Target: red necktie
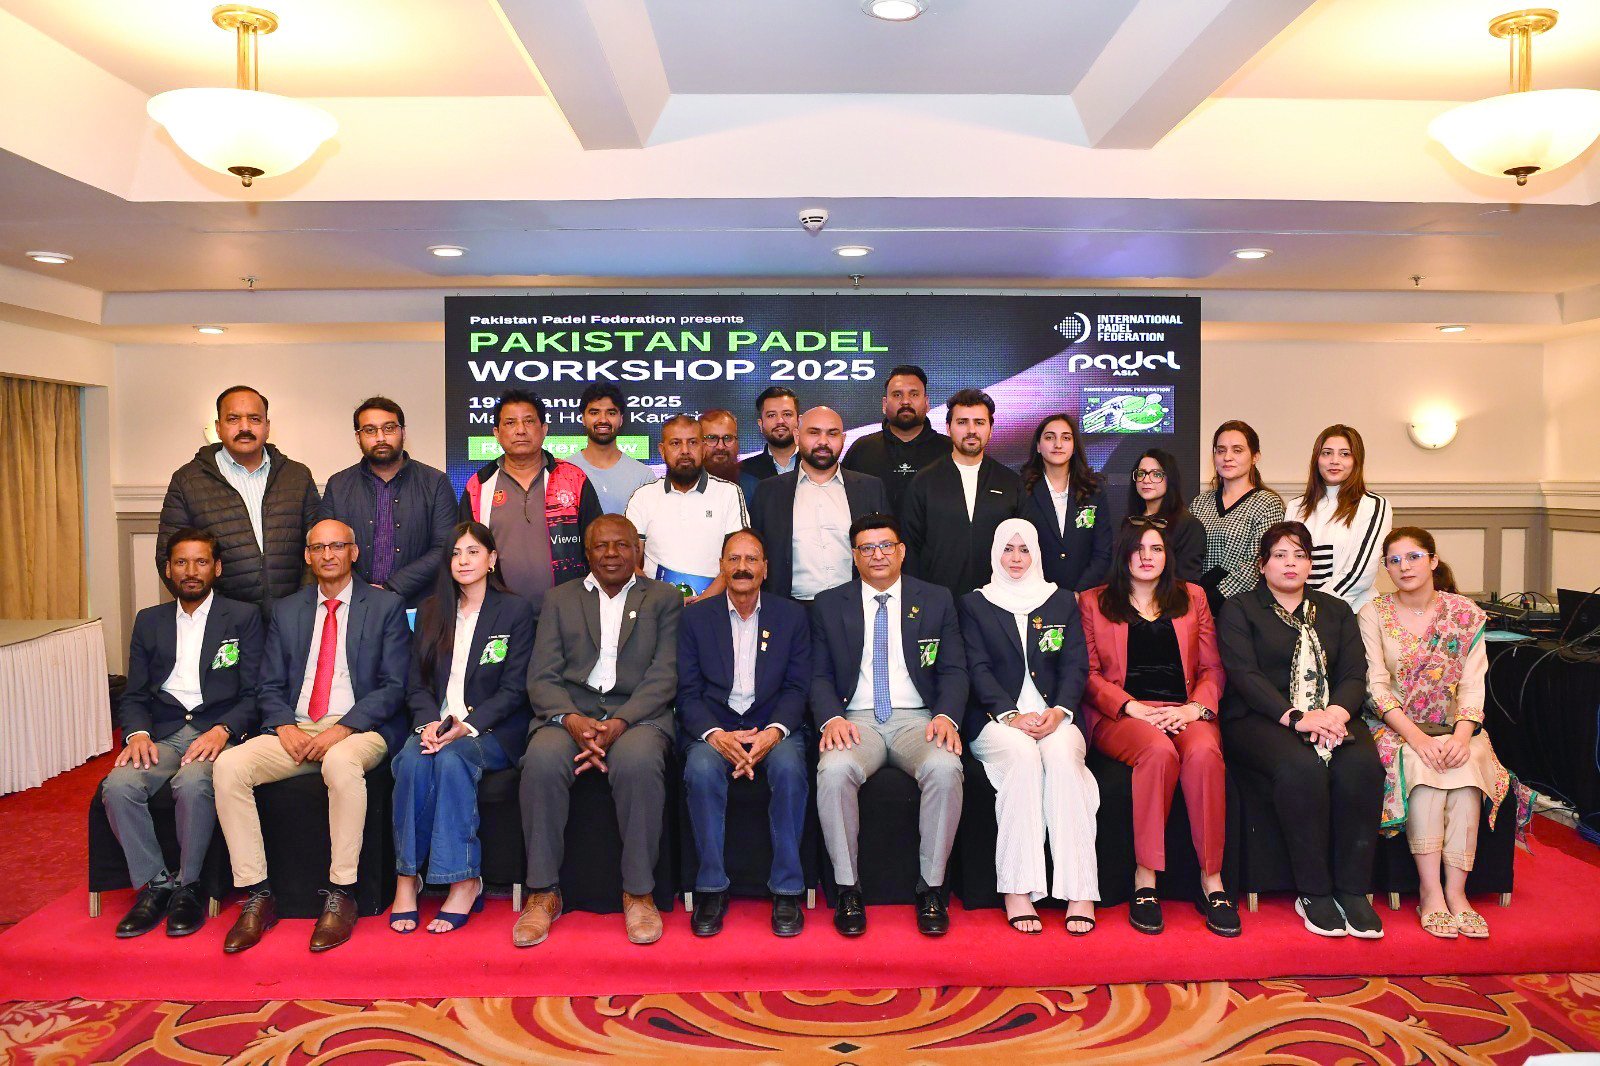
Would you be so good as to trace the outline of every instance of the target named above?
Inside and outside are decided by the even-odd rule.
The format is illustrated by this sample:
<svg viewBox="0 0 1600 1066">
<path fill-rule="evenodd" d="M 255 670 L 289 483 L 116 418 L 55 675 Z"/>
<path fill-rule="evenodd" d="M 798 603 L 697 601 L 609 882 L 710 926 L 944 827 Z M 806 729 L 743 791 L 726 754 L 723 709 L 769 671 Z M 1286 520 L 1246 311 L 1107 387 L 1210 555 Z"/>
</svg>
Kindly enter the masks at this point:
<svg viewBox="0 0 1600 1066">
<path fill-rule="evenodd" d="M 318 721 L 327 714 L 338 648 L 338 627 L 336 611 L 340 603 L 336 598 L 323 601 L 327 612 L 321 637 L 314 680 L 308 708 L 308 717 L 313 722 Z"/>
</svg>

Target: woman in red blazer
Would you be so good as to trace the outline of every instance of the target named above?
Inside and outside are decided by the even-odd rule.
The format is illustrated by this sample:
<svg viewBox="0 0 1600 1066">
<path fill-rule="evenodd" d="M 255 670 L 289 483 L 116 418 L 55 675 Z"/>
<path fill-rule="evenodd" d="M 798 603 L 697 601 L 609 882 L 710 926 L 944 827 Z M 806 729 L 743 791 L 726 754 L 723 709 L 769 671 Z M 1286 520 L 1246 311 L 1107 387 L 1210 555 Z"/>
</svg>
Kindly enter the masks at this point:
<svg viewBox="0 0 1600 1066">
<path fill-rule="evenodd" d="M 1183 787 L 1205 898 L 1195 902 L 1213 933 L 1234 937 L 1240 932 L 1239 914 L 1222 887 L 1225 799 L 1224 767 L 1216 711 L 1225 683 L 1213 620 L 1202 587 L 1178 580 L 1168 564 L 1164 521 L 1136 516 L 1124 523 L 1116 538 L 1107 584 L 1079 594 L 1090 668 L 1083 702 L 1090 719 L 1092 746 L 1133 768 L 1135 890 L 1128 917 L 1136 929 L 1151 934 L 1162 932 L 1163 920 L 1155 886 L 1157 873 L 1165 867 L 1165 829 L 1175 786 Z"/>
</svg>

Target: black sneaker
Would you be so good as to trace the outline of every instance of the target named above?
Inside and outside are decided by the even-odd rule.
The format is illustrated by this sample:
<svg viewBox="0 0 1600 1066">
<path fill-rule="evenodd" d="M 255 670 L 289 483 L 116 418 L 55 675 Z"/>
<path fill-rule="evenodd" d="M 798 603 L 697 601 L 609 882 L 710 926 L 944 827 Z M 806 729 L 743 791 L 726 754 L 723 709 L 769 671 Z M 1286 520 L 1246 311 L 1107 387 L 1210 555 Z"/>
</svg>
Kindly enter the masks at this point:
<svg viewBox="0 0 1600 1066">
<path fill-rule="evenodd" d="M 1332 896 L 1301 896 L 1296 899 L 1295 906 L 1296 913 L 1303 919 L 1306 929 L 1318 935 L 1326 937 L 1344 937 L 1348 932 L 1342 912 Z"/>
<path fill-rule="evenodd" d="M 1160 900 L 1156 890 L 1152 888 L 1136 888 L 1129 906 L 1128 916 L 1131 925 L 1140 932 L 1152 935 L 1160 934 L 1164 928 L 1164 922 Z"/>
<path fill-rule="evenodd" d="M 1204 918 L 1207 929 L 1217 935 L 1230 938 L 1239 936 L 1241 932 L 1241 922 L 1236 906 L 1225 892 L 1214 892 L 1201 899 L 1196 900 L 1196 906 Z"/>
<path fill-rule="evenodd" d="M 854 888 L 839 888 L 834 921 L 836 929 L 840 934 L 851 937 L 863 935 L 866 928 L 866 917 L 861 892 Z"/>
<path fill-rule="evenodd" d="M 1381 920 L 1368 899 L 1364 894 L 1351 894 L 1337 893 L 1334 898 L 1336 904 L 1343 917 L 1344 924 L 1348 935 L 1363 939 L 1381 939 L 1384 934 Z"/>
</svg>

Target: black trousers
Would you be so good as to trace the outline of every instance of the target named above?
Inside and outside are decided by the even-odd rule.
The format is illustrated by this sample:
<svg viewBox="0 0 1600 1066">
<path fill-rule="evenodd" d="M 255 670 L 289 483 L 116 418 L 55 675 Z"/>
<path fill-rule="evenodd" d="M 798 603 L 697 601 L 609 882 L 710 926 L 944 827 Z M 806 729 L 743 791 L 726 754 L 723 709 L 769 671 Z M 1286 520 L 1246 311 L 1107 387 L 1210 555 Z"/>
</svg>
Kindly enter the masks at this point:
<svg viewBox="0 0 1600 1066">
<path fill-rule="evenodd" d="M 1276 808 L 1299 895 L 1322 896 L 1334 893 L 1365 894 L 1371 889 L 1383 796 L 1384 774 L 1371 733 L 1358 714 L 1347 723 L 1348 737 L 1334 752 L 1328 765 L 1292 730 L 1254 712 L 1222 723 L 1225 757 L 1270 779 Z"/>
</svg>

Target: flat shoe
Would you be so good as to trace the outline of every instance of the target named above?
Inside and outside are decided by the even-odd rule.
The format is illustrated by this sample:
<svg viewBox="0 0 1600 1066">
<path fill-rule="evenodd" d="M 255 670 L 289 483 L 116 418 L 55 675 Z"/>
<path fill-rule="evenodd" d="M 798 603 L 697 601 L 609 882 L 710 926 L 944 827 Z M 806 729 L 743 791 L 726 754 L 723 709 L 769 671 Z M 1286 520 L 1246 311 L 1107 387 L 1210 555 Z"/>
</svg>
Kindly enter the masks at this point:
<svg viewBox="0 0 1600 1066">
<path fill-rule="evenodd" d="M 1043 931 L 1042 921 L 1036 912 L 1009 917 L 1007 920 L 1010 925 L 1025 935 L 1040 935 Z M 1037 923 L 1039 927 L 1031 930 L 1022 929 L 1020 923 L 1029 921 Z"/>
<path fill-rule="evenodd" d="M 1455 939 L 1459 934 L 1459 929 L 1456 918 L 1447 911 L 1440 910 L 1423 914 L 1419 905 L 1417 910 L 1421 918 L 1422 928 L 1431 935 L 1441 939 Z"/>
<path fill-rule="evenodd" d="M 1486 919 L 1479 913 L 1471 909 L 1455 913 L 1454 919 L 1462 936 L 1474 939 L 1484 939 L 1489 937 L 1489 928 Z"/>
</svg>

